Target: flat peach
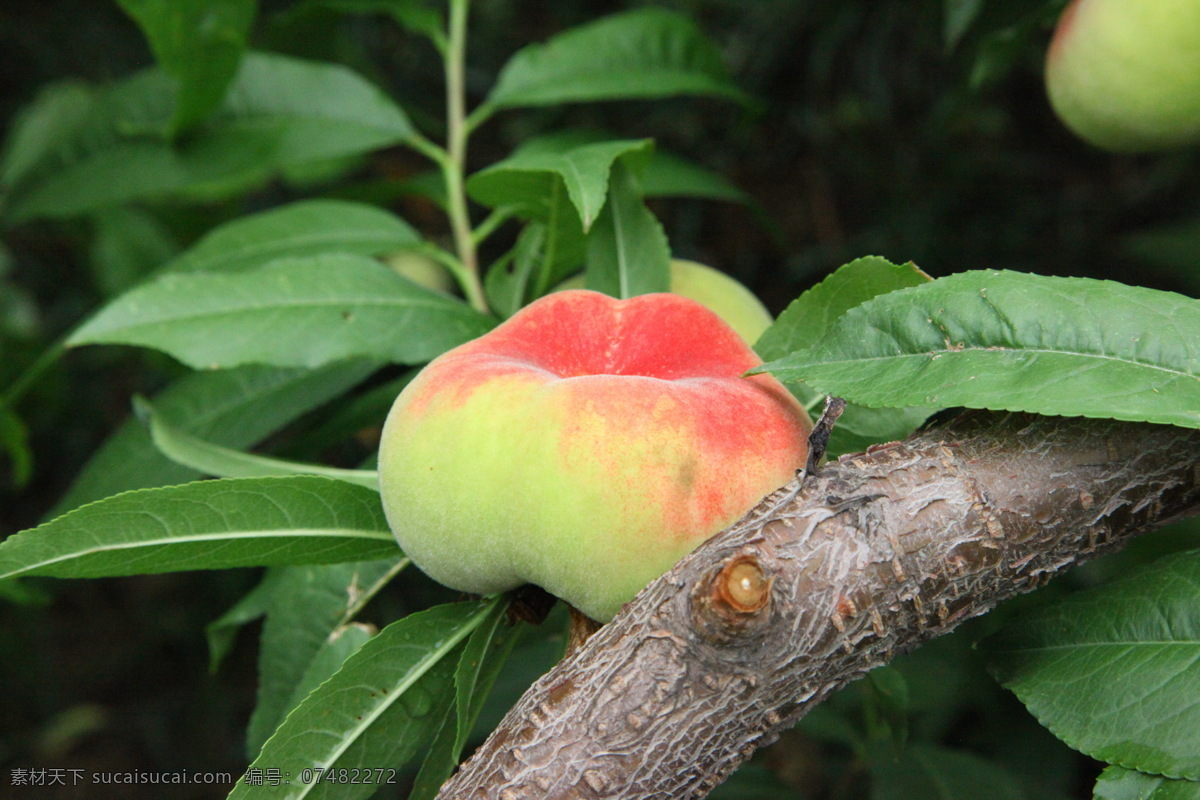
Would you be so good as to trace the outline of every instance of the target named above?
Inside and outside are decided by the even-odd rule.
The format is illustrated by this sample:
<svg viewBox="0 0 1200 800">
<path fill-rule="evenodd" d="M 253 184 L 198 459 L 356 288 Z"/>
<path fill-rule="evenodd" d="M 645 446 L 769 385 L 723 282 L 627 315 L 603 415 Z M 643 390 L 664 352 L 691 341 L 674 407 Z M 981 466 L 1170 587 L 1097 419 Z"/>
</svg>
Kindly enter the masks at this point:
<svg viewBox="0 0 1200 800">
<path fill-rule="evenodd" d="M 597 620 L 607 620 L 640 589 L 702 541 L 737 520 L 765 494 L 788 481 L 805 460 L 811 420 L 787 390 L 770 375 L 742 376 L 761 362 L 739 336 L 715 314 L 694 301 L 672 294 L 647 295 L 621 301 L 588 290 L 556 292 L 528 306 L 491 332 L 437 358 L 400 394 L 386 422 L 380 453 L 380 481 L 385 510 L 400 545 L 423 571 L 452 588 L 484 595 L 534 582 Z"/>
</svg>

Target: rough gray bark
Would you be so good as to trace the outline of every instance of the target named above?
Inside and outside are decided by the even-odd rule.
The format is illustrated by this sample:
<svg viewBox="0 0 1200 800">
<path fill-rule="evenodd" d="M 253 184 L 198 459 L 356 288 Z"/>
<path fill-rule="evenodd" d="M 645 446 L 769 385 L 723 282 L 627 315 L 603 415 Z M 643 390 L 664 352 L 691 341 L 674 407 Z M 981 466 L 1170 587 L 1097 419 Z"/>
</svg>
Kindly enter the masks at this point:
<svg viewBox="0 0 1200 800">
<path fill-rule="evenodd" d="M 439 798 L 483 800 L 625 798 L 632 800 L 703 798 L 741 762 L 847 682 L 1019 593 L 1035 589 L 1063 569 L 1174 519 L 1200 512 L 1200 431 L 1108 421 L 976 413 L 941 428 L 828 465 L 803 483 L 778 489 L 736 525 L 705 543 L 645 590 L 613 620 L 531 688 L 488 740 L 443 788 Z"/>
</svg>

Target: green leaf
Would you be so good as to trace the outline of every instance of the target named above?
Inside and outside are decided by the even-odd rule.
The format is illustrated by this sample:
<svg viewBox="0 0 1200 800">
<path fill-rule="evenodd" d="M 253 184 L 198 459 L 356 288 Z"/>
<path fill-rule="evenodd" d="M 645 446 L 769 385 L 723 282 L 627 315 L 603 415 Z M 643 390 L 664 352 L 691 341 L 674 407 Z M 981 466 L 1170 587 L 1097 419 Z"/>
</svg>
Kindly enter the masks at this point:
<svg viewBox="0 0 1200 800">
<path fill-rule="evenodd" d="M 632 144 L 644 143 L 645 152 L 635 150 L 644 194 L 648 196 L 683 196 L 745 203 L 750 201 L 748 196 L 722 176 L 682 157 L 663 151 L 648 140 L 624 140 Z M 514 202 L 524 215 L 545 220 L 545 185 L 519 173 L 510 175 L 511 185 L 501 185 L 492 171 L 511 164 L 509 159 L 474 174 L 468 182 L 468 190 L 474 198 L 489 205 L 503 205 L 508 192 L 515 194 Z M 606 131 L 590 129 L 569 129 L 529 139 L 515 151 L 512 158 L 551 161 L 557 156 L 573 159 L 592 158 L 603 149 L 581 150 L 621 144 L 620 138 Z M 607 167 L 604 180 L 599 189 L 602 195 L 607 185 Z M 552 171 L 560 172 L 564 165 L 555 164 Z"/>
<path fill-rule="evenodd" d="M 19 605 L 34 606 L 47 606 L 54 600 L 50 594 L 35 586 L 31 586 L 27 583 L 16 581 L 0 582 L 0 599 Z"/>
<path fill-rule="evenodd" d="M 243 272 L 281 258 L 307 256 L 330 252 L 350 253 L 365 256 L 378 256 L 415 247 L 421 243 L 420 236 L 408 223 L 391 213 L 370 205 L 345 201 L 317 199 L 296 202 L 267 211 L 239 218 L 211 231 L 185 253 L 164 268 L 170 272 Z"/>
<path fill-rule="evenodd" d="M 495 605 L 492 613 L 471 636 L 461 657 L 455 677 L 457 730 L 454 754 L 456 759 L 461 753 L 489 694 L 491 688 L 525 628 L 507 619 L 508 601 Z"/>
<path fill-rule="evenodd" d="M 448 208 L 445 181 L 439 169 L 430 169 L 416 172 L 405 178 L 368 178 L 343 184 L 336 187 L 327 187 L 325 193 L 327 197 L 375 205 L 382 207 L 393 207 L 406 199 L 417 198 L 428 201 L 445 212 Z"/>
<path fill-rule="evenodd" d="M 979 39 L 968 82 L 970 87 L 977 92 L 999 83 L 1027 58 L 1032 47 L 1044 47 L 1046 33 L 1063 7 L 1063 2 L 1042 0 L 1024 0 L 1017 2 L 990 2 L 983 11 L 998 10 L 988 26 L 981 25 L 982 19 L 975 20 L 974 31 L 984 30 Z"/>
<path fill-rule="evenodd" d="M 268 601 L 260 645 L 257 702 L 247 729 L 247 753 L 252 759 L 284 718 L 313 688 L 340 667 L 340 662 L 327 669 L 332 653 L 321 652 L 336 632 L 350 623 L 363 605 L 408 563 L 406 559 L 373 562 L 289 567 L 280 570 L 277 584 Z M 315 682 L 305 686 L 306 676 Z M 315 663 L 320 658 L 325 665 Z"/>
<path fill-rule="evenodd" d="M 1152 775 L 1109 765 L 1101 774 L 1096 783 L 1093 796 L 1095 800 L 1200 800 L 1200 782 L 1172 779 L 1157 775 Z"/>
<path fill-rule="evenodd" d="M 798 350 L 803 350 L 819 342 L 841 316 L 851 309 L 877 296 L 900 289 L 925 284 L 931 279 L 913 264 L 896 265 L 876 256 L 867 256 L 846 264 L 792 302 L 771 327 L 760 336 L 753 349 L 765 360 L 782 359 Z M 903 439 L 931 414 L 931 409 L 911 408 L 872 408 L 849 403 L 836 424 L 827 452 L 830 457 L 863 450 L 872 444 Z M 824 397 L 803 383 L 793 383 L 790 387 L 813 416 L 820 412 Z"/>
<path fill-rule="evenodd" d="M 0 239 L 0 337 L 10 337 L 14 339 L 36 340 L 42 337 L 42 313 L 29 287 L 18 281 L 14 268 L 14 254 Z M 19 374 L 0 395 L 0 406 L 6 406 L 21 392 L 20 384 L 33 379 L 38 372 L 56 361 L 63 349 L 56 343 L 27 365 L 22 365 L 18 359 L 12 359 L 0 373 L 10 375 Z M 0 205 L 4 199 L 0 196 Z"/>
<path fill-rule="evenodd" d="M 431 800 L 459 762 L 463 749 L 495 681 L 524 629 L 507 621 L 508 603 L 502 603 L 495 606 L 490 616 L 473 632 L 461 654 L 455 676 L 455 702 L 446 715 L 421 767 L 408 800 Z"/>
<path fill-rule="evenodd" d="M 25 178 L 41 177 L 58 172 L 83 157 L 110 147 L 121 141 L 163 141 L 175 106 L 176 88 L 173 80 L 158 68 L 150 68 L 95 90 L 85 87 L 87 94 L 77 101 L 83 113 L 65 114 L 63 121 L 70 120 L 70 124 L 49 132 L 59 134 L 38 150 L 40 156 L 30 164 Z M 40 110 L 40 101 L 33 109 Z"/>
<path fill-rule="evenodd" d="M 254 0 L 118 0 L 118 5 L 136 21 L 146 36 L 158 63 L 178 82 L 178 97 L 170 132 L 176 134 L 195 125 L 219 104 L 239 65 L 256 11 Z"/>
<path fill-rule="evenodd" d="M 868 406 L 961 406 L 1112 418 L 1200 427 L 1200 302 L 1177 294 L 1082 278 L 1056 278 L 997 271 L 963 273 L 877 297 L 843 314 L 815 347 L 769 363 L 763 368 L 785 381 L 802 380 L 819 390 Z"/>
<path fill-rule="evenodd" d="M 867 674 L 863 687 L 865 725 L 870 736 L 875 740 L 887 742 L 897 754 L 902 753 L 909 737 L 910 693 L 906 679 L 898 669 L 886 665 L 875 669 Z"/>
<path fill-rule="evenodd" d="M 585 231 L 590 229 L 605 203 L 613 166 L 620 158 L 630 156 L 645 158 L 652 152 L 653 140 L 621 140 L 562 146 L 557 139 L 534 140 L 511 156 L 477 173 L 468 180 L 467 189 L 472 198 L 483 204 L 495 207 L 515 207 L 522 216 L 546 221 L 553 211 L 549 204 L 559 183 L 563 186 L 581 221 Z"/>
<path fill-rule="evenodd" d="M 121 576 L 176 571 L 287 564 L 318 564 L 395 557 L 398 551 L 383 514 L 377 492 L 340 481 L 311 476 L 283 478 L 228 479 L 129 492 L 92 503 L 34 528 L 11 536 L 0 545 L 0 580 L 29 575 L 75 578 Z"/>
<path fill-rule="evenodd" d="M 145 398 L 135 397 L 134 402 L 137 413 L 147 421 L 156 447 L 171 460 L 205 474 L 223 478 L 301 475 L 317 475 L 356 484 L 378 492 L 378 472 L 369 470 L 343 469 L 314 464 L 307 464 L 252 454 L 210 443 L 189 434 L 166 422 Z"/>
<path fill-rule="evenodd" d="M 41 97 L 31 111 L 30 137 L 47 134 L 47 141 L 19 149 L 23 152 L 17 190 L 11 197 L 11 212 L 14 218 L 73 215 L 115 204 L 106 202 L 111 197 L 135 196 L 140 187 L 160 188 L 174 186 L 186 169 L 177 153 L 164 139 L 175 103 L 175 88 L 170 78 L 159 69 L 149 69 L 95 92 L 79 90 L 61 102 L 43 104 Z M 220 172 L 226 165 L 197 163 L 195 180 L 207 180 L 212 172 Z M 99 185 L 88 184 L 88 179 L 108 181 Z M 66 213 L 54 204 L 65 204 Z"/>
<path fill-rule="evenodd" d="M 587 288 L 625 299 L 640 294 L 669 291 L 670 282 L 670 248 L 661 225 L 644 203 L 636 177 L 624 163 L 618 161 L 613 167 L 607 204 L 588 236 L 587 268 L 585 278 Z"/>
<path fill-rule="evenodd" d="M 513 249 L 489 268 L 484 282 L 490 308 L 503 317 L 510 316 L 526 304 L 559 286 L 562 281 L 583 265 L 587 243 L 579 218 L 563 199 L 561 184 L 557 184 L 549 201 L 552 211 L 547 222 L 530 221 L 522 230 Z"/>
<path fill-rule="evenodd" d="M 41 159 L 37 182 L 30 179 L 12 199 L 12 219 L 71 216 L 144 198 L 183 197 L 204 191 L 241 190 L 247 182 L 261 181 L 286 166 L 359 154 L 410 141 L 415 132 L 407 116 L 384 93 L 348 68 L 270 54 L 248 53 L 219 108 L 200 127 L 173 144 L 161 136 L 171 118 L 175 95 L 171 81 L 158 70 L 146 71 L 110 88 L 92 105 L 87 116 L 50 159 Z"/>
<path fill-rule="evenodd" d="M 1200 268 L 1200 217 L 1193 217 L 1159 227 L 1138 231 L 1124 238 L 1121 249 L 1129 255 L 1143 262 L 1171 272 L 1174 276 L 1195 286 Z"/>
<path fill-rule="evenodd" d="M 688 197 L 742 203 L 749 203 L 751 198 L 721 175 L 682 157 L 656 149 L 641 174 L 641 181 L 644 194 L 648 197 Z"/>
<path fill-rule="evenodd" d="M 42 88 L 34 101 L 20 111 L 11 126 L 0 163 L 0 186 L 6 191 L 17 185 L 48 160 L 68 142 L 85 122 L 93 106 L 93 89 L 75 82 L 63 82 Z"/>
<path fill-rule="evenodd" d="M 330 447 L 341 444 L 365 431 L 378 430 L 382 425 L 391 407 L 402 390 L 420 370 L 415 368 L 398 377 L 372 387 L 342 401 L 309 431 L 298 434 L 290 443 L 290 448 L 298 452 L 320 452 Z"/>
<path fill-rule="evenodd" d="M 132 287 L 155 269 L 160 267 L 177 254 L 179 247 L 165 226 L 149 213 L 137 208 L 110 208 L 97 213 L 95 217 L 95 233 L 91 248 L 91 265 L 97 284 L 106 297 L 112 297 Z"/>
<path fill-rule="evenodd" d="M 336 628 L 321 645 L 302 675 L 285 707 L 289 709 L 298 706 L 305 697 L 336 672 L 348 658 L 360 649 L 376 632 L 373 626 L 362 623 L 350 623 Z"/>
<path fill-rule="evenodd" d="M 425 36 L 441 48 L 444 44 L 444 35 L 445 23 L 439 10 L 431 6 L 424 0 L 306 0 L 287 12 L 287 14 L 301 14 L 315 8 L 322 8 L 348 14 L 387 14 L 404 27 L 414 32 Z"/>
<path fill-rule="evenodd" d="M 555 214 L 545 223 L 544 236 L 539 238 L 538 245 L 532 256 L 534 262 L 525 295 L 525 301 L 530 302 L 548 293 L 573 274 L 578 272 L 584 267 L 588 249 L 588 239 L 577 216 L 570 210 L 564 208 L 562 213 Z"/>
<path fill-rule="evenodd" d="M 547 248 L 548 226 L 535 220 L 524 227 L 513 249 L 508 256 L 495 264 L 488 270 L 485 280 L 485 291 L 489 307 L 502 317 L 507 318 L 524 306 L 529 295 L 530 284 Z"/>
<path fill-rule="evenodd" d="M 343 358 L 364 356 L 411 364 L 422 362 L 486 332 L 495 322 L 452 297 L 422 288 L 370 258 L 336 253 L 293 259 L 279 259 L 257 269 L 235 274 L 214 273 L 166 274 L 123 295 L 86 322 L 67 340 L 70 346 L 107 343 L 140 345 L 159 349 L 196 368 L 230 367 L 250 363 L 313 367 Z"/>
<path fill-rule="evenodd" d="M 503 317 L 510 316 L 527 303 L 545 294 L 560 281 L 583 265 L 586 251 L 584 220 L 590 206 L 604 202 L 612 163 L 592 163 L 603 168 L 604 176 L 599 199 L 591 195 L 595 176 L 578 175 L 569 166 L 579 148 L 599 144 L 614 144 L 610 141 L 598 141 L 592 136 L 570 132 L 534 139 L 522 146 L 513 157 L 517 160 L 529 159 L 528 163 L 562 161 L 556 165 L 565 171 L 484 170 L 468 181 L 468 190 L 479 189 L 484 200 L 503 204 L 504 210 L 529 220 L 511 251 L 491 265 L 485 277 L 485 289 L 490 307 Z M 578 185 L 582 209 L 568 197 L 567 178 Z M 624 156 L 639 161 L 650 151 L 649 139 L 644 149 L 633 148 Z M 586 154 L 579 162 L 586 165 L 589 158 Z M 602 151 L 592 150 L 592 157 Z"/>
<path fill-rule="evenodd" d="M 14 485 L 19 488 L 25 486 L 32 475 L 33 465 L 33 454 L 29 442 L 29 434 L 27 426 L 19 417 L 7 408 L 0 408 L 0 453 L 6 455 L 11 464 L 12 480 Z"/>
<path fill-rule="evenodd" d="M 538 106 L 617 99 L 648 99 L 679 95 L 711 95 L 745 102 L 745 95 L 732 83 L 718 49 L 689 17 L 662 9 L 646 8 L 618 14 L 556 35 L 543 44 L 530 45 L 517 52 L 503 68 L 487 102 L 494 107 Z"/>
<path fill-rule="evenodd" d="M 238 179 L 266 180 L 269 154 L 264 146 L 247 147 L 239 150 L 231 145 L 223 145 L 206 153 L 197 153 L 152 141 L 119 142 L 47 175 L 43 180 L 31 183 L 27 189 L 14 197 L 10 211 L 13 221 L 24 221 L 37 218 L 59 218 L 70 217 L 147 198 L 155 199 L 175 196 L 223 180 Z"/>
<path fill-rule="evenodd" d="M 1077 594 L 1023 616 L 1020 621 L 983 640 L 981 644 L 996 678 L 1019 697 L 1039 721 L 1067 744 L 1099 760 L 1152 773 L 1200 780 L 1200 611 L 1195 600 L 1200 593 L 1200 550 L 1164 558 L 1108 585 Z"/>
<path fill-rule="evenodd" d="M 233 645 L 237 631 L 245 625 L 265 615 L 281 577 L 286 572 L 281 569 L 268 569 L 261 581 L 220 617 L 206 626 L 205 632 L 210 654 L 210 672 L 215 673 Z"/>
<path fill-rule="evenodd" d="M 180 430 L 224 446 L 241 448 L 251 445 L 303 414 L 359 383 L 378 366 L 371 362 L 358 360 L 334 363 L 315 370 L 255 366 L 190 374 L 177 381 L 153 398 L 157 413 Z M 123 424 L 92 456 L 63 499 L 55 507 L 49 516 L 58 516 L 81 505 L 129 490 L 181 483 L 201 477 L 198 471 L 175 464 L 157 450 L 146 427 L 132 418 Z"/>
<path fill-rule="evenodd" d="M 498 599 L 483 602 L 443 605 L 407 617 L 386 627 L 346 661 L 339 671 L 305 698 L 286 718 L 250 767 L 278 769 L 291 775 L 290 784 L 248 786 L 244 775 L 230 795 L 230 800 L 278 798 L 366 798 L 389 779 L 389 771 L 409 761 L 429 742 L 449 703 L 453 702 L 454 674 L 462 642 L 487 619 Z M 319 771 L 341 768 L 371 770 L 371 783 L 349 784 L 326 780 L 305 781 L 303 777 Z"/>
<path fill-rule="evenodd" d="M 891 757 L 889 748 L 871 761 L 872 787 L 871 800 L 910 800 L 914 798 L 936 798 L 940 800 L 1021 800 L 1024 796 L 1015 777 L 1000 766 L 969 753 L 928 745 L 909 747 L 900 757 Z"/>
<path fill-rule="evenodd" d="M 943 0 L 944 19 L 943 32 L 943 39 L 947 52 L 953 50 L 971 26 L 982 9 L 985 0 Z"/>
<path fill-rule="evenodd" d="M 930 281 L 930 277 L 913 264 L 895 265 L 878 256 L 867 256 L 847 263 L 793 301 L 780 315 L 774 324 L 762 334 L 754 346 L 755 351 L 766 361 L 783 358 L 796 351 L 812 347 L 824 337 L 839 318 L 851 309 L 878 296 L 903 288 L 919 286 Z"/>
<path fill-rule="evenodd" d="M 490 693 L 483 699 L 483 709 L 469 737 L 481 741 L 497 727 L 504 716 L 534 682 L 562 660 L 566 645 L 568 622 L 568 613 L 564 604 L 558 603 L 552 608 L 546 620 L 540 625 L 526 627 L 511 656 L 502 667 Z"/>
<path fill-rule="evenodd" d="M 231 146 L 254 141 L 256 135 L 271 141 L 271 163 L 278 165 L 342 157 L 410 141 L 416 132 L 406 114 L 384 92 L 353 71 L 341 65 L 306 61 L 274 54 L 248 53 L 212 125 L 205 128 L 213 135 L 210 144 L 226 142 Z"/>
<path fill-rule="evenodd" d="M 795 789 L 778 776 L 772 766 L 755 761 L 744 763 L 726 780 L 708 794 L 706 800 L 779 800 L 795 797 Z"/>
</svg>

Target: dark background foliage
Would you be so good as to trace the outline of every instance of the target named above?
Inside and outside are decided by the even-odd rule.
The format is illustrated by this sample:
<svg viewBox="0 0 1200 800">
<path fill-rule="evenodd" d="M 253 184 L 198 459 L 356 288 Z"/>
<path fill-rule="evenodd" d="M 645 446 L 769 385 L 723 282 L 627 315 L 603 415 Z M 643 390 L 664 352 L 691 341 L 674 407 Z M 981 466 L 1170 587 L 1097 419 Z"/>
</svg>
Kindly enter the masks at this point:
<svg viewBox="0 0 1200 800">
<path fill-rule="evenodd" d="M 752 110 L 704 99 L 562 107 L 503 114 L 476 136 L 472 157 L 475 168 L 494 162 L 533 133 L 560 126 L 602 128 L 622 136 L 647 137 L 724 175 L 754 199 L 748 206 L 689 199 L 654 202 L 677 255 L 707 262 L 739 277 L 777 313 L 799 292 L 848 260 L 868 253 L 916 263 L 935 277 L 982 267 L 1103 278 L 1196 294 L 1195 260 L 1170 254 L 1175 238 L 1156 235 L 1200 213 L 1200 173 L 1196 150 L 1150 157 L 1110 156 L 1075 140 L 1052 115 L 1041 87 L 1041 62 L 1057 2 L 992 3 L 949 43 L 946 16 L 965 4 L 938 0 L 757 0 L 659 3 L 690 13 L 719 42 L 739 83 L 759 101 Z M 39 584 L 41 604 L 0 606 L 0 766 L 124 770 L 243 770 L 242 729 L 253 705 L 254 647 L 246 634 L 219 675 L 209 676 L 203 628 L 253 584 L 254 576 L 246 571 Z M 114 347 L 73 352 L 41 378 L 20 404 L 35 458 L 30 470 L 0 458 L 0 537 L 35 524 L 51 508 L 94 447 L 128 414 L 130 395 L 155 389 L 182 370 L 164 356 Z M 4 231 L 0 267 L 0 387 L 7 384 L 125 279 L 98 246 L 102 220 L 27 223 Z M 153 62 L 140 33 L 112 2 L 7 0 L 0 9 L 0 124 L 4 129 L 45 84 L 66 79 L 104 83 Z M 341 16 L 276 0 L 262 4 L 253 43 L 260 48 L 348 63 L 387 89 L 416 119 L 439 124 L 443 91 L 439 63 L 426 43 L 377 18 Z M 947 743 L 969 746 L 1040 773 L 1055 791 L 1084 793 L 1095 771 L 1031 723 L 1017 704 L 973 673 L 950 689 L 974 700 L 943 704 L 953 718 L 921 721 Z M 486 0 L 473 11 L 469 82 L 480 98 L 507 57 L 522 45 L 636 3 Z M 162 233 L 120 268 L 135 271 L 187 244 L 216 223 L 289 199 L 333 191 L 318 180 L 305 186 L 272 182 L 233 202 L 149 208 Z M 829 788 L 832 796 L 854 796 L 856 778 L 847 751 L 819 749 L 812 738 L 796 733 L 757 762 L 747 774 L 774 773 L 770 786 L 727 796 L 820 797 L 815 789 L 793 796 L 784 784 Z M 425 167 L 411 152 L 390 149 L 357 166 L 363 179 L 407 178 Z M 436 232 L 442 218 L 420 199 L 396 197 L 391 205 L 415 225 Z M 911 684 L 939 683 L 936 652 L 904 668 Z M 886 709 L 886 684 L 881 683 L 841 702 Z M 317 420 L 309 417 L 276 439 L 282 452 Z M 224 797 L 224 791 L 190 785 L 172 797 Z M 959 636 L 941 651 L 968 663 L 973 657 Z M 122 797 L 162 797 L 159 791 L 122 790 Z M 338 450 L 321 456 L 351 462 L 359 454 Z"/>
</svg>

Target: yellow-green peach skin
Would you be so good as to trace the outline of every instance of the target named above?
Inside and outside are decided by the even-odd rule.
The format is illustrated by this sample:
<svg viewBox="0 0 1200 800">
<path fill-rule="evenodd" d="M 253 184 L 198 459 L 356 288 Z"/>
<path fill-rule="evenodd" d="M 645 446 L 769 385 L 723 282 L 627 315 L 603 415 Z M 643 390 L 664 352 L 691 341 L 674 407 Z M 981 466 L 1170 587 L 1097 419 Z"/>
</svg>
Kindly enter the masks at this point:
<svg viewBox="0 0 1200 800">
<path fill-rule="evenodd" d="M 1046 58 L 1046 85 L 1051 104 L 1064 123 L 1082 139 L 1107 150 L 1129 152 L 1148 152 L 1200 143 L 1200 0 L 1075 0 L 1061 16 Z"/>
<path fill-rule="evenodd" d="M 787 390 L 769 375 L 741 376 L 761 362 L 737 333 L 701 304 L 673 294 L 651 294 L 620 301 L 588 290 L 556 292 L 528 306 L 491 332 L 433 360 L 399 396 L 383 429 L 379 469 L 384 508 L 399 544 L 423 571 L 451 588 L 484 595 L 534 582 L 597 620 L 606 621 L 638 591 L 702 541 L 737 520 L 765 494 L 790 480 L 805 460 L 811 421 Z"/>
</svg>

